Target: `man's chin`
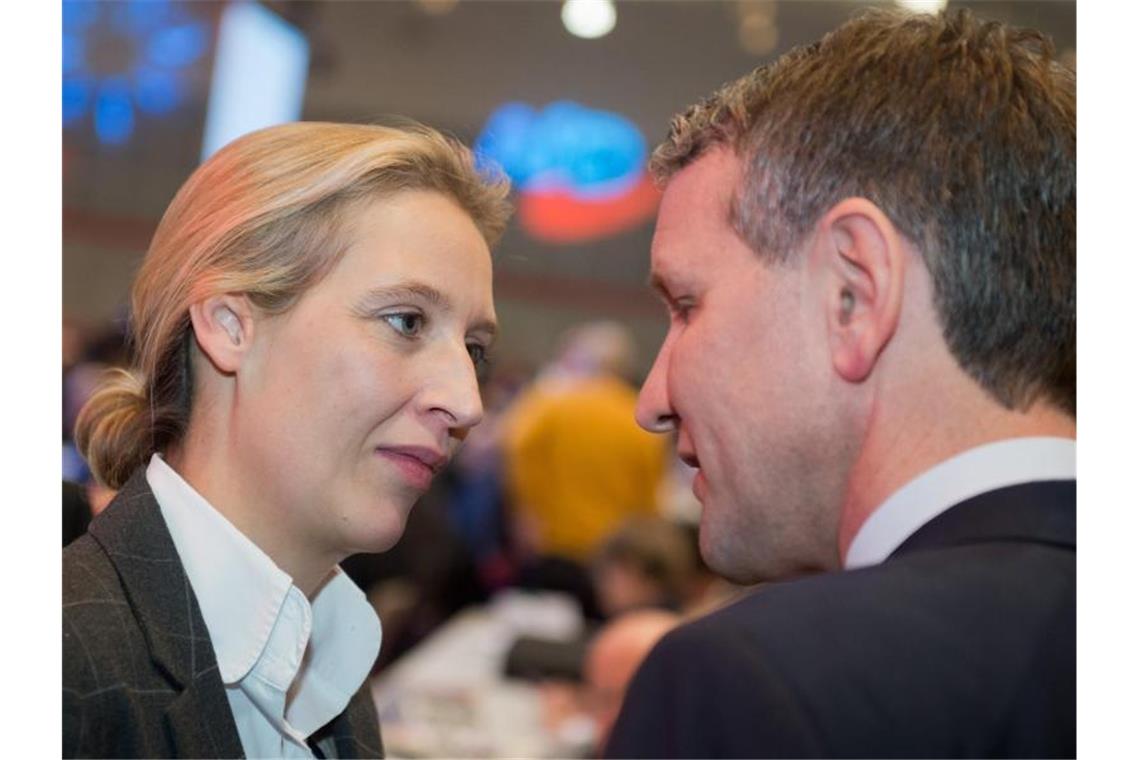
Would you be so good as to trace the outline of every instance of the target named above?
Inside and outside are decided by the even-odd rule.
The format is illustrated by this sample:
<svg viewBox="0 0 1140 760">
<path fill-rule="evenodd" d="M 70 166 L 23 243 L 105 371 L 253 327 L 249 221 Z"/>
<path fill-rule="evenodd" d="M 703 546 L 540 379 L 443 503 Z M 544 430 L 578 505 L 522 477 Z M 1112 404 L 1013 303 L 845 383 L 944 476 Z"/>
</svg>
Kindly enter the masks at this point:
<svg viewBox="0 0 1140 760">
<path fill-rule="evenodd" d="M 744 556 L 733 547 L 728 546 L 717 533 L 717 529 L 708 521 L 708 507 L 706 506 L 702 518 L 699 536 L 699 551 L 704 562 L 714 573 L 731 582 L 742 585 L 750 585 L 764 579 L 758 577 L 752 558 Z"/>
<path fill-rule="evenodd" d="M 722 541 L 703 521 L 700 536 L 700 553 L 706 565 L 719 576 L 733 583 L 746 586 L 767 582 L 788 580 L 834 570 L 838 566 L 818 558 L 810 557 L 805 553 L 782 552 L 777 549 L 765 547 L 761 544 L 747 547 L 733 546 L 729 543 L 741 537 L 735 534 L 728 537 L 729 541 Z"/>
</svg>

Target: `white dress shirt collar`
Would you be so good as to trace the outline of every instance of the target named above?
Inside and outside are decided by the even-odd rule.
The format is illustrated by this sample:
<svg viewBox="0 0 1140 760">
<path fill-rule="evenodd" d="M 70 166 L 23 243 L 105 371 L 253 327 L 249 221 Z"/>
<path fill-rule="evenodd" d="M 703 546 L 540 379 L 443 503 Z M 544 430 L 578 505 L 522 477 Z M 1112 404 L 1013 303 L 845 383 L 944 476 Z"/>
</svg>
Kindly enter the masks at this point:
<svg viewBox="0 0 1140 760">
<path fill-rule="evenodd" d="M 1076 442 L 1070 438 L 1029 437 L 1004 440 L 975 447 L 942 462 L 910 481 L 895 492 L 874 511 L 859 529 L 844 558 L 844 568 L 851 569 L 881 563 L 918 529 L 952 506 L 978 495 L 1001 488 L 1035 481 L 1076 479 Z"/>
<path fill-rule="evenodd" d="M 338 567 L 309 603 L 286 572 L 210 504 L 156 453 L 151 460 L 146 474 L 199 605 L 212 642 L 222 680 L 230 693 L 237 685 L 262 709 L 258 682 L 270 682 L 273 687 L 289 694 L 288 706 L 277 706 L 285 714 L 268 718 L 278 730 L 304 738 L 340 713 L 369 673 L 380 648 L 380 621 L 360 590 Z M 246 732 L 242 729 L 243 745 L 250 756 Z M 235 714 L 240 729 L 244 728 L 242 717 Z"/>
</svg>

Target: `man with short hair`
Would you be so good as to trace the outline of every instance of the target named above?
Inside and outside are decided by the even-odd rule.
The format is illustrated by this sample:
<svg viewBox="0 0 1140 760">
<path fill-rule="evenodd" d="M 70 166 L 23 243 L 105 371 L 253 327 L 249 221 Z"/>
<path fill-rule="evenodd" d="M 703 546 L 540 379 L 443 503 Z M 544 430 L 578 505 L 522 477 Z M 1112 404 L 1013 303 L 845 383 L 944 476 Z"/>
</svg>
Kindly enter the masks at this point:
<svg viewBox="0 0 1140 760">
<path fill-rule="evenodd" d="M 1074 756 L 1075 739 L 1075 75 L 1052 59 L 1052 45 L 1039 33 L 981 21 L 967 12 L 930 16 L 878 11 L 863 16 L 737 81 L 675 118 L 670 136 L 654 155 L 653 168 L 665 187 L 652 249 L 652 282 L 668 306 L 671 326 L 639 399 L 638 420 L 646 429 L 677 433 L 679 455 L 698 470 L 693 490 L 702 504 L 700 550 L 711 568 L 740 583 L 783 580 L 666 636 L 638 672 L 606 750 L 610 756 Z"/>
</svg>

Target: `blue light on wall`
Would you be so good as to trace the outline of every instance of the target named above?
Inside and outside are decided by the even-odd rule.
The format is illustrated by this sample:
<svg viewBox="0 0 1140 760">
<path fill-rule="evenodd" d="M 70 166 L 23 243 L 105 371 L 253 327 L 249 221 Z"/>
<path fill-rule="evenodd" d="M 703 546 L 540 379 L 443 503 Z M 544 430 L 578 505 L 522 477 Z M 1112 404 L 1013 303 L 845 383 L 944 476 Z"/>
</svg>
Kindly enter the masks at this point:
<svg viewBox="0 0 1140 760">
<path fill-rule="evenodd" d="M 131 0 L 127 2 L 105 3 L 67 0 L 63 5 L 63 51 L 62 114 L 65 127 L 77 128 L 87 123 L 88 116 L 97 137 L 104 144 L 121 145 L 129 141 L 137 124 L 139 111 L 149 116 L 161 116 L 175 110 L 185 99 L 185 69 L 203 57 L 209 44 L 209 26 L 188 13 L 187 4 L 165 0 Z"/>
<path fill-rule="evenodd" d="M 633 122 L 620 114 L 587 107 L 571 101 L 556 101 L 539 110 L 524 103 L 511 102 L 493 111 L 474 145 L 480 167 L 493 173 L 497 169 L 508 175 L 519 194 L 519 218 L 522 228 L 535 238 L 549 243 L 576 244 L 615 235 L 642 225 L 655 212 L 660 194 L 645 171 L 647 152 L 646 140 Z"/>
<path fill-rule="evenodd" d="M 475 144 L 475 150 L 482 161 L 495 161 L 519 188 L 532 189 L 553 185 L 566 186 L 583 195 L 602 195 L 621 194 L 631 179 L 636 180 L 645 162 L 647 154 L 646 142 L 635 125 L 620 114 L 586 107 L 571 101 L 557 101 L 538 111 L 525 103 L 507 103 L 492 113 Z"/>
<path fill-rule="evenodd" d="M 130 86 L 124 77 L 113 77 L 102 81 L 95 99 L 94 118 L 95 131 L 101 142 L 109 144 L 123 144 L 133 132 L 135 119 Z"/>
</svg>

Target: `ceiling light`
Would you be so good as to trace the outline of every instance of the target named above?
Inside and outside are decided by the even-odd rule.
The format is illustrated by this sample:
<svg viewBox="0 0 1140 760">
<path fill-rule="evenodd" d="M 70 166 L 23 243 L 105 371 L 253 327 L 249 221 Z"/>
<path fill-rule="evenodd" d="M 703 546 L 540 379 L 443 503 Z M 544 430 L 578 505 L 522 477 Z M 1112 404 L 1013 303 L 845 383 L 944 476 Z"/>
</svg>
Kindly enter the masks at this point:
<svg viewBox="0 0 1140 760">
<path fill-rule="evenodd" d="M 895 0 L 896 4 L 910 11 L 918 13 L 936 14 L 944 10 L 947 4 L 947 0 Z"/>
<path fill-rule="evenodd" d="M 561 16 L 565 28 L 572 34 L 578 37 L 589 39 L 595 39 L 606 35 L 613 29 L 616 23 L 616 9 L 612 0 L 565 0 L 562 7 Z"/>
</svg>

